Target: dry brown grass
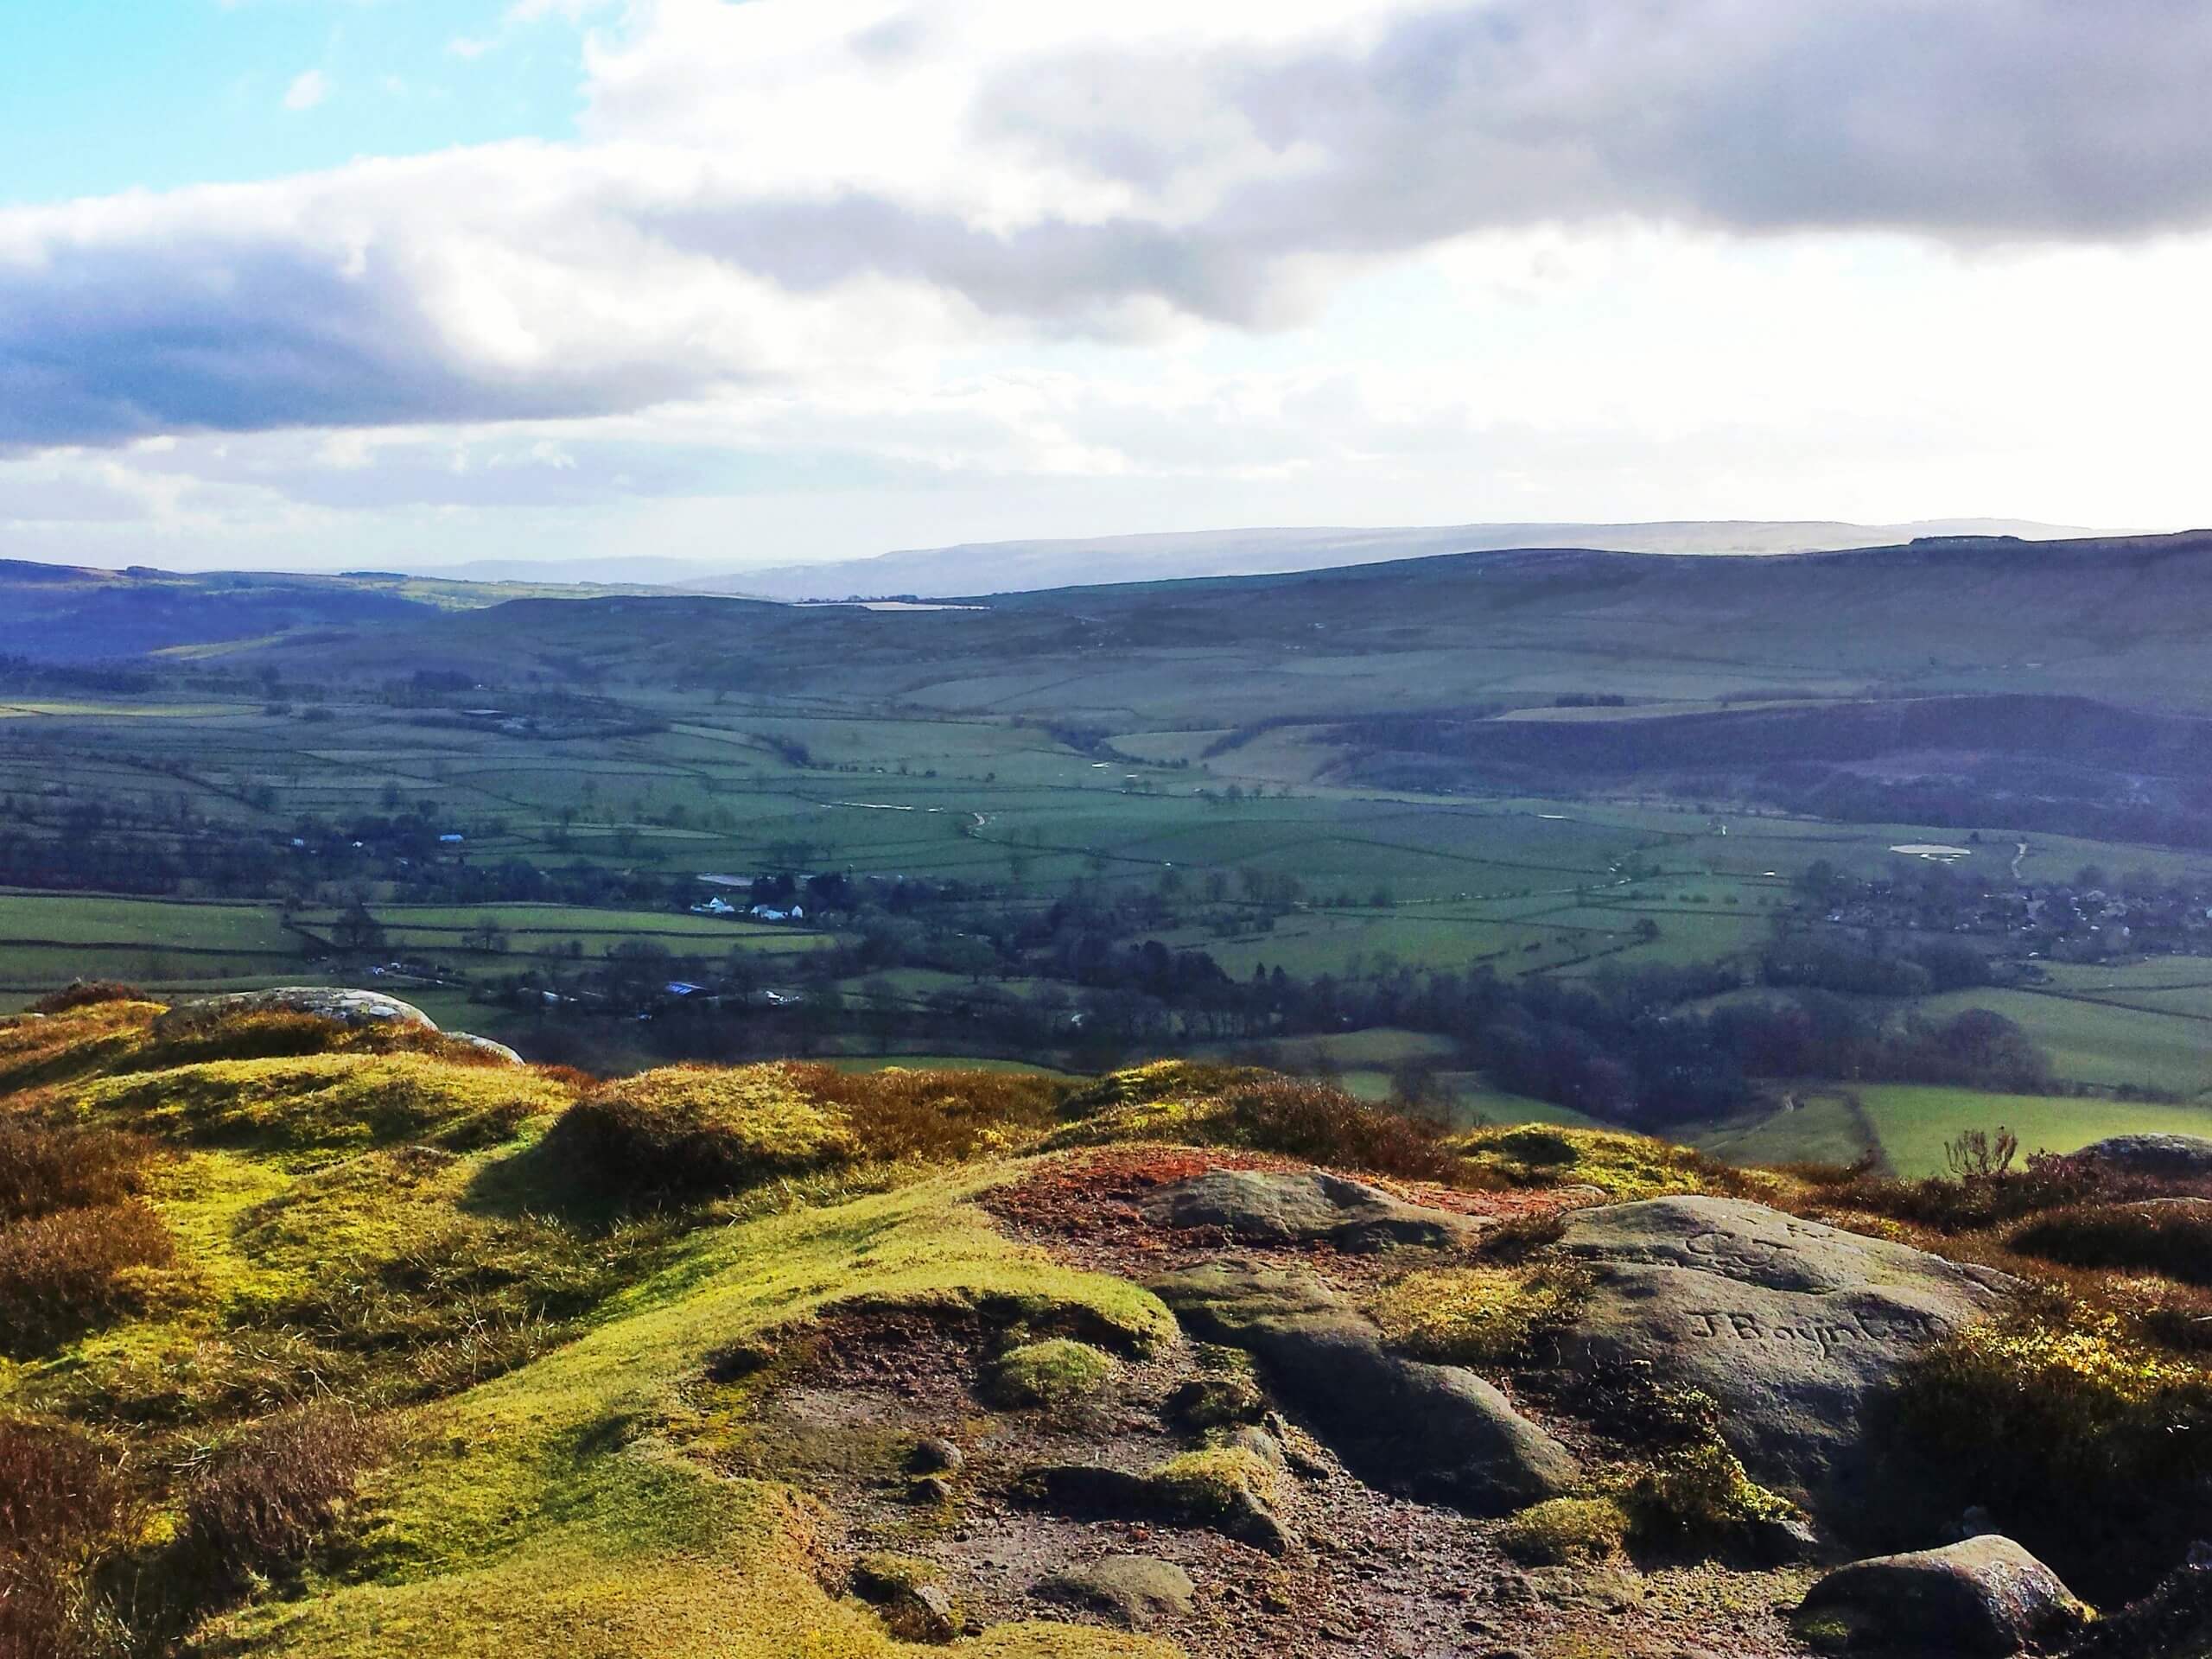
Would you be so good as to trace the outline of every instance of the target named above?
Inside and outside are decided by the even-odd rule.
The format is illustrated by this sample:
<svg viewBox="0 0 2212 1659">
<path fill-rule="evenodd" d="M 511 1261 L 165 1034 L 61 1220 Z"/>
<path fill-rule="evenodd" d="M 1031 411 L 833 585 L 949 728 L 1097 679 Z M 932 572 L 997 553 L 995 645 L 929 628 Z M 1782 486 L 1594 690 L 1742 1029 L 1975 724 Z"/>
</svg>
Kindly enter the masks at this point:
<svg viewBox="0 0 2212 1659">
<path fill-rule="evenodd" d="M 330 1526 L 379 1447 L 379 1437 L 368 1422 L 344 1407 L 321 1405 L 289 1412 L 247 1428 L 218 1448 L 186 1483 L 175 1548 L 194 1568 L 235 1585 L 302 1560 L 315 1538 Z"/>
<path fill-rule="evenodd" d="M 1459 1174 L 1462 1161 L 1443 1145 L 1438 1128 L 1395 1110 L 1371 1106 L 1326 1084 L 1281 1077 L 1265 1077 L 1232 1085 L 1223 1096 L 1217 1133 L 1231 1144 L 1308 1160 L 1324 1166 L 1363 1170 L 1411 1179 L 1449 1183 Z"/>
<path fill-rule="evenodd" d="M 2154 1273 L 2196 1287 L 2212 1286 L 2212 1198 L 2177 1198 L 2127 1203 L 2075 1205 L 2045 1212 L 2013 1230 L 2007 1242 L 2015 1251 L 2073 1267 Z"/>
<path fill-rule="evenodd" d="M 0 1116 L 0 1222 L 20 1221 L 70 1209 L 111 1205 L 139 1193 L 158 1148 L 145 1138 L 120 1131 L 52 1125 L 26 1116 Z"/>
<path fill-rule="evenodd" d="M 139 1044 L 150 1023 L 162 1011 L 159 1005 L 143 1002 L 104 1001 L 44 1018 L 22 1017 L 0 1022 L 0 1096 L 41 1084 L 90 1074 L 129 1055 Z"/>
<path fill-rule="evenodd" d="M 1037 1074 L 977 1071 L 897 1069 L 869 1073 L 847 1073 L 826 1065 L 807 1064 L 784 1067 L 794 1087 L 842 1117 L 867 1160 L 962 1160 L 1028 1146 L 1055 1128 L 1069 1087 L 1059 1081 Z"/>
<path fill-rule="evenodd" d="M 118 1002 L 149 1002 L 148 994 L 135 986 L 111 981 L 79 981 L 60 990 L 52 992 L 31 1003 L 29 1011 L 41 1015 L 54 1015 L 103 1003 Z"/>
<path fill-rule="evenodd" d="M 134 1270 L 167 1266 L 175 1259 L 175 1243 L 169 1230 L 149 1205 L 136 1198 L 109 1205 L 62 1211 L 0 1226 L 0 1350 L 19 1356 L 42 1351 L 136 1302 Z"/>
<path fill-rule="evenodd" d="M 0 1418 L 0 1659 L 65 1659 L 92 1649 L 94 1636 L 90 1576 L 103 1557 L 130 1543 L 143 1520 L 138 1499 L 118 1456 L 93 1438 L 62 1425 L 19 1418 Z"/>
</svg>

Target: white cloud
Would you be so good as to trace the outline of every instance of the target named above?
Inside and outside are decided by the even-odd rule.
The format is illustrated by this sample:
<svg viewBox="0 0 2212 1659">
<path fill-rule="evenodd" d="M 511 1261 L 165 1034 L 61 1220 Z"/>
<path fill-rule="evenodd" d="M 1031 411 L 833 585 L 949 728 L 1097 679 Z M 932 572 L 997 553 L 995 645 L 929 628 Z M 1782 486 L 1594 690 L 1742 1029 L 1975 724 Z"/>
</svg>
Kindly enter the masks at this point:
<svg viewBox="0 0 2212 1659">
<path fill-rule="evenodd" d="M 299 74 L 289 85 L 283 99 L 283 108 L 295 112 L 309 111 L 321 105 L 328 98 L 330 88 L 327 77 L 321 70 L 308 70 Z"/>
<path fill-rule="evenodd" d="M 2179 0 L 1122 0 L 1111 9 L 1008 0 L 518 1 L 511 26 L 559 16 L 588 28 L 582 141 L 487 146 L 282 181 L 0 213 L 0 447 L 110 446 L 159 434 L 253 433 L 226 459 L 196 440 L 162 463 L 294 512 L 472 499 L 709 499 L 729 486 L 711 456 L 829 455 L 906 480 L 1040 480 L 1039 500 L 1172 479 L 1187 500 L 1272 487 L 1339 515 L 1380 480 L 1395 491 L 1360 518 L 1477 517 L 1494 500 L 1572 517 L 1657 512 L 2036 512 L 2070 518 L 2050 469 L 2056 434 L 2096 461 L 2108 496 L 2144 486 L 2191 417 L 2164 389 L 2211 368 L 2193 296 L 2212 271 L 2212 137 L 2198 92 L 2212 72 L 2212 12 Z M 310 70 L 284 99 L 305 110 L 332 90 Z M 536 428 L 573 464 L 551 465 L 517 437 Z M 701 460 L 640 467 L 657 442 Z"/>
</svg>

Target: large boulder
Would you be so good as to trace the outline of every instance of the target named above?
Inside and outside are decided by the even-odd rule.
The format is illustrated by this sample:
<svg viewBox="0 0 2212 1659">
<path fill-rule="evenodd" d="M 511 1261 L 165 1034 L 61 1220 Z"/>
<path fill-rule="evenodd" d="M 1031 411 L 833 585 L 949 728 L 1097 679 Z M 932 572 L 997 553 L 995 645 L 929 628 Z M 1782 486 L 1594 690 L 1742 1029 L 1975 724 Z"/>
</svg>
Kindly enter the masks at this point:
<svg viewBox="0 0 2212 1659">
<path fill-rule="evenodd" d="M 155 1020 L 156 1032 L 186 1029 L 239 1014 L 287 1012 L 311 1014 L 351 1026 L 397 1022 L 435 1032 L 438 1028 L 431 1018 L 413 1005 L 385 995 L 368 990 L 315 986 L 295 986 L 220 995 L 182 1005 L 167 1011 Z"/>
<path fill-rule="evenodd" d="M 1217 1169 L 1155 1192 L 1143 1206 L 1148 1220 L 1172 1229 L 1217 1231 L 1231 1239 L 1251 1243 L 1331 1243 L 1346 1251 L 1370 1251 L 1402 1245 L 1440 1247 L 1460 1243 L 1470 1235 L 1470 1224 L 1446 1211 L 1408 1204 L 1370 1185 L 1320 1171 L 1284 1173 Z"/>
<path fill-rule="evenodd" d="M 958 1635 L 960 1625 L 950 1595 L 943 1584 L 944 1571 L 928 1560 L 880 1553 L 861 1558 L 853 1567 L 849 1586 L 855 1596 L 874 1607 L 890 1634 L 904 1642 L 933 1644 L 950 1643 Z"/>
<path fill-rule="evenodd" d="M 1260 1362 L 1274 1392 L 1305 1412 L 1349 1464 L 1377 1478 L 1435 1494 L 1477 1513 L 1499 1513 L 1565 1493 L 1579 1484 L 1580 1471 L 1572 1455 L 1541 1427 L 1520 1414 L 1497 1389 L 1466 1369 L 1413 1361 L 1389 1351 L 1376 1328 L 1311 1272 L 1231 1260 L 1216 1262 L 1165 1277 L 1152 1287 L 1192 1332 L 1205 1339 L 1244 1348 Z"/>
<path fill-rule="evenodd" d="M 488 1060 L 502 1065 L 519 1067 L 525 1064 L 519 1052 L 509 1046 L 474 1033 L 461 1032 L 450 1032 L 444 1033 L 449 1042 L 474 1052 Z"/>
<path fill-rule="evenodd" d="M 2168 1133 L 2140 1133 L 2106 1138 L 2081 1149 L 2075 1156 L 2136 1173 L 2182 1179 L 2212 1177 L 2212 1138 Z"/>
<path fill-rule="evenodd" d="M 1871 1465 L 1864 1433 L 1866 1410 L 1917 1352 L 1997 1307 L 2016 1282 L 1996 1272 L 1785 1215 L 1759 1204 L 1717 1198 L 1676 1197 L 1582 1211 L 1567 1220 L 1560 1249 L 1591 1265 L 1594 1281 L 1586 1306 L 1565 1336 L 1565 1363 L 1580 1371 L 1626 1363 L 1645 1368 L 1659 1385 L 1700 1389 L 1721 1404 L 1723 1433 L 1754 1478 L 1800 1497 L 1818 1512 L 1839 1518 L 1865 1497 Z"/>
<path fill-rule="evenodd" d="M 173 1034 L 204 1029 L 233 1015 L 274 1012 L 303 1014 L 354 1027 L 378 1025 L 410 1027 L 436 1034 L 440 1028 L 428 1014 L 412 1004 L 379 992 L 355 988 L 300 986 L 224 995 L 175 1007 L 157 1016 L 152 1027 L 157 1034 Z M 518 1067 L 525 1064 L 518 1052 L 507 1045 L 471 1033 L 444 1033 L 448 1043 L 471 1050 L 496 1064 Z"/>
<path fill-rule="evenodd" d="M 2088 1612 L 2048 1567 L 2009 1538 L 1991 1533 L 1941 1548 L 1863 1560 L 1834 1570 L 1812 1586 L 1796 1615 L 1800 1630 L 1829 1645 L 2001 1659 L 2053 1637 L 2069 1636 L 2083 1625 Z"/>
</svg>

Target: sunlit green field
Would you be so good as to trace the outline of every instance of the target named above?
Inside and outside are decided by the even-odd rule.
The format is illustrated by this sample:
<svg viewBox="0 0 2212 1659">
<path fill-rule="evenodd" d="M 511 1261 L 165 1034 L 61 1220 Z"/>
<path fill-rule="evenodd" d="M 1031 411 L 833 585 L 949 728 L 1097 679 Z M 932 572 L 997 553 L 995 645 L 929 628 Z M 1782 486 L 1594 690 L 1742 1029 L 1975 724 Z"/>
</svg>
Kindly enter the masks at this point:
<svg viewBox="0 0 2212 1659">
<path fill-rule="evenodd" d="M 1963 1131 L 2009 1128 L 2018 1137 L 2022 1156 L 2036 1151 L 2071 1152 L 2108 1135 L 2156 1131 L 2212 1136 L 2212 1107 L 2165 1105 L 2101 1099 L 1994 1095 L 1969 1090 L 1903 1085 L 1878 1085 L 1857 1090 L 1891 1165 L 1901 1175 L 1916 1176 L 1944 1173 L 1946 1145 Z"/>
<path fill-rule="evenodd" d="M 1929 998 L 1921 1006 L 1931 1017 L 1945 1017 L 1968 1007 L 1989 1008 L 2018 1022 L 2050 1055 L 2058 1077 L 2067 1081 L 2109 1089 L 2132 1085 L 2194 1097 L 2212 1092 L 2212 1025 L 2178 1012 L 2153 1012 L 2032 991 L 1977 990 Z"/>
</svg>

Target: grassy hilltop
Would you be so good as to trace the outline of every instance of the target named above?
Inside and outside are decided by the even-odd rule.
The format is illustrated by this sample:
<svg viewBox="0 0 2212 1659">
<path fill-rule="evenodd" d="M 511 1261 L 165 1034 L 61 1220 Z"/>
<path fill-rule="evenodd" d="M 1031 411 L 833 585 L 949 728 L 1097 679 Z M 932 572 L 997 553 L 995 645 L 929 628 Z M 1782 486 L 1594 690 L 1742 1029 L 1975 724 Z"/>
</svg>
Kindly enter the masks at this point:
<svg viewBox="0 0 2212 1659">
<path fill-rule="evenodd" d="M 1673 1193 L 1730 1194 L 2027 1274 L 2038 1287 L 2008 1314 L 1929 1351 L 1890 1431 L 1939 1496 L 1966 1491 L 2099 1599 L 2126 1599 L 2164 1570 L 2212 1433 L 2200 1202 L 2136 1220 L 2146 1187 L 2059 1164 L 1909 1184 L 1835 1167 L 1739 1171 L 1655 1140 L 1550 1126 L 1447 1134 L 1315 1085 L 1236 1066 L 1170 1061 L 1084 1083 L 1008 1071 L 849 1073 L 809 1063 L 664 1069 L 617 1082 L 523 1065 L 406 1020 L 355 1027 L 281 1008 L 197 1013 L 89 989 L 0 1026 L 0 1653 L 226 1655 L 894 1656 L 928 1638 L 976 1656 L 1259 1654 L 1362 1638 L 1346 1618 L 1468 1634 L 1552 1656 L 1665 1650 L 1725 1624 L 1745 1655 L 1808 1651 L 1781 1613 L 1811 1576 L 1755 1548 L 1793 1504 L 1752 1483 L 1693 1402 L 1547 1393 L 1542 1356 L 1585 1283 L 1551 1248 L 1566 1211 Z M 1189 1338 L 1147 1285 L 1161 1268 L 1214 1260 L 1220 1246 L 1149 1220 L 1144 1194 L 1207 1167 L 1296 1173 L 1313 1166 L 1360 1173 L 1478 1241 L 1444 1255 L 1262 1249 L 1327 1274 L 1402 1352 L 1476 1366 L 1569 1440 L 1586 1473 L 1571 1495 L 1497 1519 L 1380 1496 L 1294 1422 L 1260 1415 L 1282 1377 Z M 1132 1630 L 1106 1601 L 1032 1594 L 1020 1539 L 1048 1550 L 1163 1552 L 1182 1562 Z M 1103 1519 L 1063 1519 L 1046 1466 L 1079 1450 L 1123 1469 Z M 1408 1540 L 1389 1599 L 1372 1599 L 1367 1551 Z M 1280 1515 L 1313 1536 L 1274 1551 Z"/>
</svg>

